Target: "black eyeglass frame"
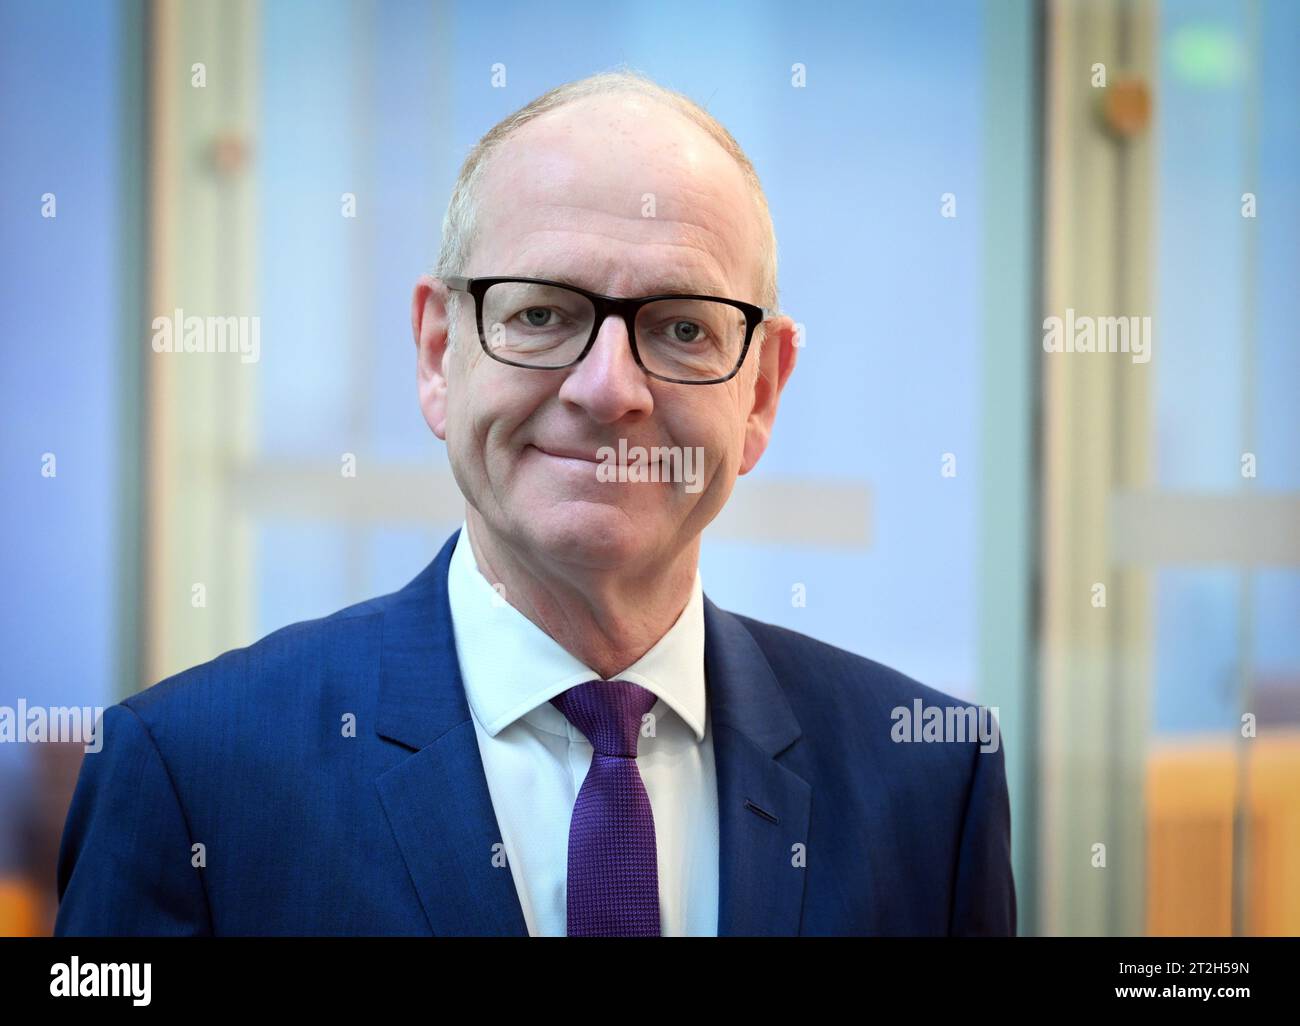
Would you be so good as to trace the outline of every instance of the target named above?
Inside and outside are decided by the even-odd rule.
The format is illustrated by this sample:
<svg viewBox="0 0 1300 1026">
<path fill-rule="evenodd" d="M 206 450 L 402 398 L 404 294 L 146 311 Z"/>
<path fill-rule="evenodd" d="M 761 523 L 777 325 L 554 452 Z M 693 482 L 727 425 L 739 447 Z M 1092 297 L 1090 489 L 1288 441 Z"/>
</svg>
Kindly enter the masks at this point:
<svg viewBox="0 0 1300 1026">
<path fill-rule="evenodd" d="M 621 317 L 628 329 L 629 341 L 636 364 L 649 376 L 666 382 L 695 385 L 717 384 L 731 380 L 743 365 L 756 328 L 765 321 L 778 315 L 778 311 L 742 301 L 715 296 L 691 294 L 665 294 L 634 298 L 612 297 L 589 291 L 567 283 L 535 278 L 504 276 L 480 277 L 447 276 L 440 279 L 451 290 L 470 294 L 474 297 L 476 322 L 481 346 L 487 355 L 501 363 L 533 370 L 559 370 L 574 366 L 584 358 L 592 347 L 606 318 L 612 315 Z M 577 357 L 565 365 L 553 366 L 519 363 L 502 357 L 492 351 L 487 342 L 482 322 L 483 297 L 490 286 L 503 283 L 520 283 L 545 285 L 569 290 L 587 298 L 593 303 L 596 315 L 590 336 Z M 678 379 L 659 374 L 646 367 L 637 348 L 635 328 L 636 316 L 641 307 L 656 301 L 674 299 L 708 300 L 732 306 L 742 312 L 746 319 L 746 336 L 735 367 L 724 377 L 704 379 Z"/>
</svg>

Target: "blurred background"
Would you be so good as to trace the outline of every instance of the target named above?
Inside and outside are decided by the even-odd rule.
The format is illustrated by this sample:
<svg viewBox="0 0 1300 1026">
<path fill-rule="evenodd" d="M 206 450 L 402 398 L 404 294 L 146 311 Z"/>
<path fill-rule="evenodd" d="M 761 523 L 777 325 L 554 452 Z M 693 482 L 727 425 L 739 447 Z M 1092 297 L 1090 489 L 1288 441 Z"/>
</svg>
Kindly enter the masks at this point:
<svg viewBox="0 0 1300 1026">
<path fill-rule="evenodd" d="M 637 3 L 633 2 L 4 2 L 0 4 L 0 261 L 3 644 L 0 707 L 100 707 L 279 627 L 402 586 L 427 564 L 464 514 L 444 453 L 418 411 L 408 305 L 417 276 L 434 265 L 449 190 L 468 148 L 499 119 L 557 84 L 626 63 L 707 106 L 749 152 L 768 194 L 779 242 L 781 307 L 802 325 L 803 347 L 766 456 L 704 536 L 704 590 L 718 604 L 870 656 L 939 689 L 997 708 L 1007 755 L 1021 934 L 1300 934 L 1300 30 L 1300 5 L 1288 0 Z M 44 934 L 53 927 L 55 857 L 83 746 L 0 742 L 0 934 Z M 258 318 L 260 358 L 154 352 L 154 318 L 187 315 Z M 1123 353 L 1044 352 L 1044 318 L 1149 316 L 1150 360 Z"/>
</svg>

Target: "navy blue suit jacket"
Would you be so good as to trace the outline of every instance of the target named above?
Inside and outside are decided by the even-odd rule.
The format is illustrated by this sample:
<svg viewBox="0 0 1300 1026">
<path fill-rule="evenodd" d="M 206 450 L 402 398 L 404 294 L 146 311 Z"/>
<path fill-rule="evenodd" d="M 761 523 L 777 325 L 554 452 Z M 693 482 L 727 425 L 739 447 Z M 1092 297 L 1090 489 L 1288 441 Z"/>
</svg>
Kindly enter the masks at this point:
<svg viewBox="0 0 1300 1026">
<path fill-rule="evenodd" d="M 401 591 L 290 627 L 150 687 L 103 712 L 103 751 L 85 756 L 59 850 L 57 935 L 527 935 L 511 872 L 491 856 L 500 839 L 458 666 L 446 592 L 454 534 L 431 564 Z M 895 706 L 962 704 L 887 667 L 791 631 L 721 610 L 704 597 L 706 683 L 717 774 L 720 823 L 720 935 L 1009 935 L 1015 933 L 1016 903 L 1010 860 L 1010 819 L 1002 749 L 981 754 L 978 743 L 899 743 L 890 738 Z M 346 714 L 355 715 L 355 737 L 343 730 Z"/>
</svg>

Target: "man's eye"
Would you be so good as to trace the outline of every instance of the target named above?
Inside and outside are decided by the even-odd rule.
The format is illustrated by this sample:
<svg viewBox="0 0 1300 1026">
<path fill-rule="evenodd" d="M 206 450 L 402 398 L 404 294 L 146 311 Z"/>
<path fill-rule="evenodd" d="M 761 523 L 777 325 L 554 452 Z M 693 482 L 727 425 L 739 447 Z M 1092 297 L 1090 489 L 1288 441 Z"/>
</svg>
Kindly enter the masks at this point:
<svg viewBox="0 0 1300 1026">
<path fill-rule="evenodd" d="M 686 343 L 690 343 L 698 341 L 703 329 L 699 324 L 688 320 L 680 320 L 673 323 L 672 328 L 672 336 L 675 341 Z"/>
<path fill-rule="evenodd" d="M 684 319 L 663 322 L 653 333 L 666 344 L 689 346 L 694 346 L 711 338 L 712 334 L 707 327 L 694 320 Z"/>
<path fill-rule="evenodd" d="M 528 326 L 537 328 L 547 326 L 551 322 L 547 319 L 554 315 L 554 311 L 549 308 L 541 307 L 530 307 L 523 310 L 520 315 Z"/>
</svg>

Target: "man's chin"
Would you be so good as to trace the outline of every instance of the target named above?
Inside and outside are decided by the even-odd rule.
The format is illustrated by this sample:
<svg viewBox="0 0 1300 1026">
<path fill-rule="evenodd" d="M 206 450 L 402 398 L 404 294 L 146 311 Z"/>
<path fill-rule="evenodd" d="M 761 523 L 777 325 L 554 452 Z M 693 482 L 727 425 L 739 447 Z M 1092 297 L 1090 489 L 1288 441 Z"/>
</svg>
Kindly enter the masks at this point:
<svg viewBox="0 0 1300 1026">
<path fill-rule="evenodd" d="M 635 562 L 644 556 L 651 537 L 647 518 L 633 516 L 632 512 L 614 503 L 575 499 L 551 502 L 543 511 L 533 516 L 524 527 L 529 549 L 557 562 L 595 569 L 612 569 Z"/>
</svg>

